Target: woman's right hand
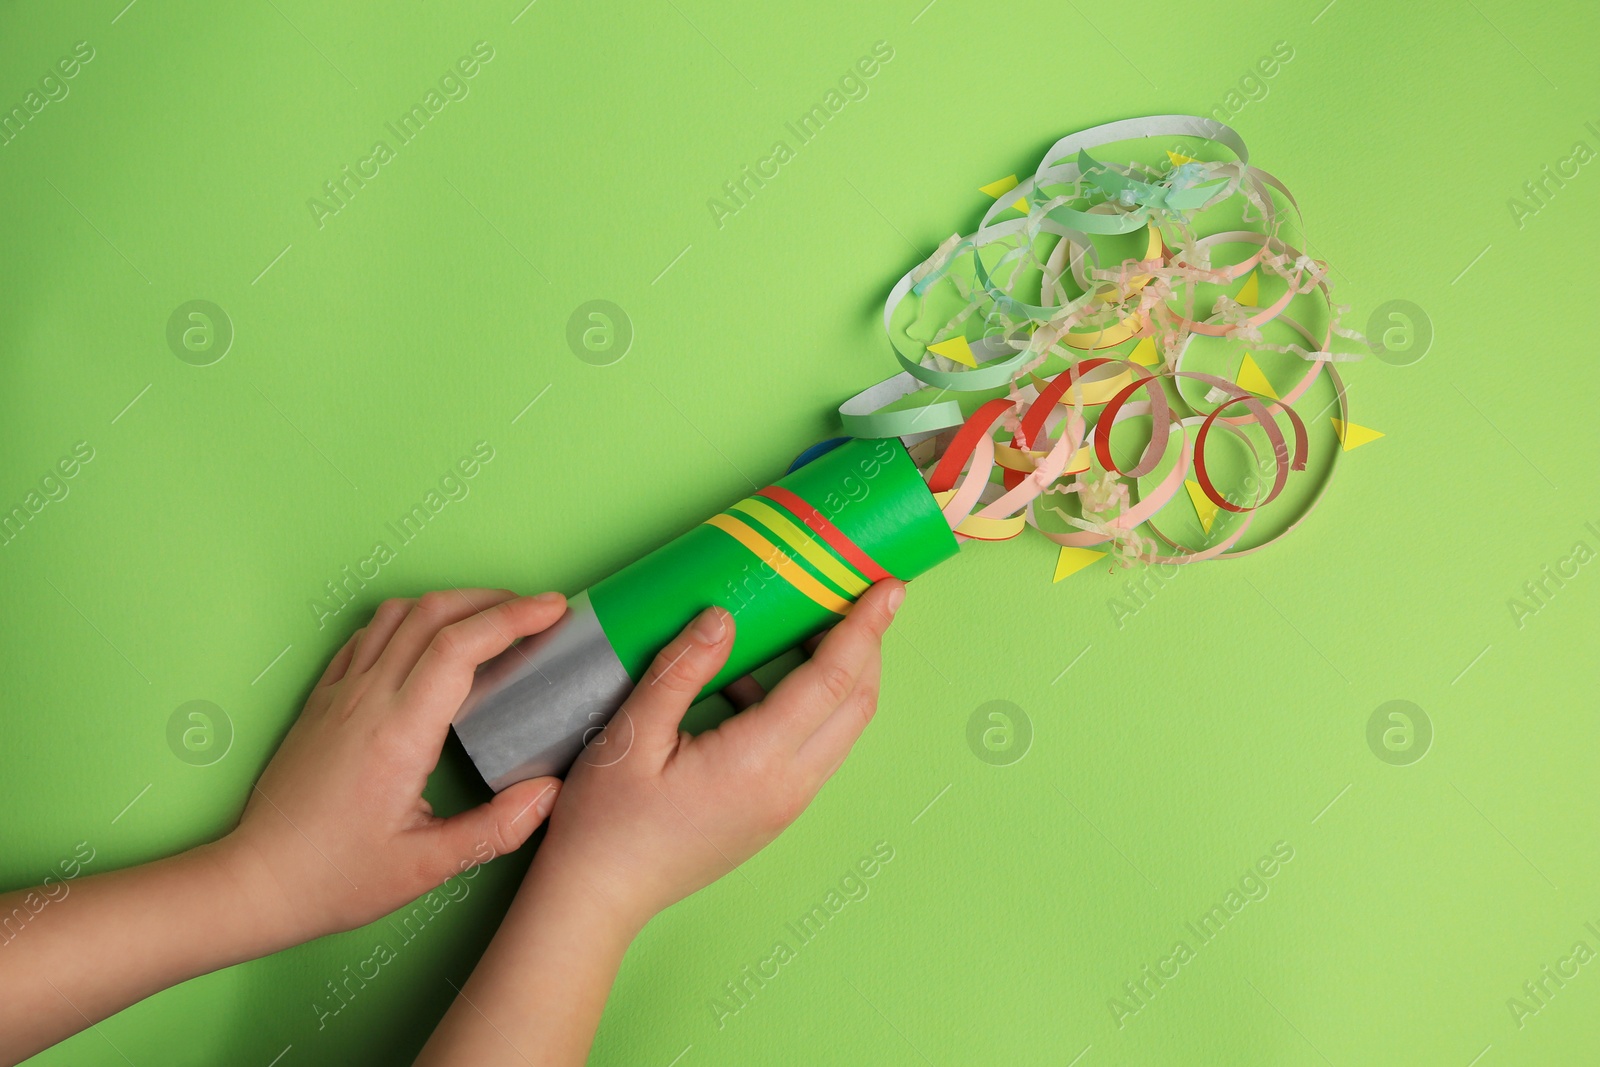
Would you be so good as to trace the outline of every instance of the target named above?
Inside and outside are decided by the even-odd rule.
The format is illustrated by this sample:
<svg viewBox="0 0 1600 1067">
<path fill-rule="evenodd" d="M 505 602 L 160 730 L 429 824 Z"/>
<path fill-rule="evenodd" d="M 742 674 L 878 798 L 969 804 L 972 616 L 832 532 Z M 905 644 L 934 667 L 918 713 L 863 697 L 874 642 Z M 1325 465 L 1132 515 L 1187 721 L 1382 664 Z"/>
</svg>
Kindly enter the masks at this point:
<svg viewBox="0 0 1600 1067">
<path fill-rule="evenodd" d="M 678 730 L 689 705 L 724 665 L 733 644 L 735 618 L 719 607 L 706 610 L 658 656 L 644 678 L 600 736 L 585 749 L 564 783 L 528 879 L 567 883 L 637 929 L 660 910 L 716 880 L 759 851 L 800 815 L 842 762 L 876 711 L 883 636 L 905 595 L 905 584 L 891 579 L 873 585 L 823 639 L 810 660 L 793 671 L 760 702 L 696 737 Z"/>
</svg>

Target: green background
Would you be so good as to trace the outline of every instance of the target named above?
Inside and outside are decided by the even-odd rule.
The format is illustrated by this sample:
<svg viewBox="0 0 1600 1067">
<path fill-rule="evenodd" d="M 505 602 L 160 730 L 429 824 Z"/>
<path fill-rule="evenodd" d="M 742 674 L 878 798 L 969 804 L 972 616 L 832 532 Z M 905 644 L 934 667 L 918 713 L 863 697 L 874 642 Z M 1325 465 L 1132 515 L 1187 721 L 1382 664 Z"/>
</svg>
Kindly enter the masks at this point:
<svg viewBox="0 0 1600 1067">
<path fill-rule="evenodd" d="M 88 841 L 96 872 L 165 855 L 225 830 L 326 659 L 382 597 L 460 584 L 577 590 L 743 495 L 831 428 L 835 404 L 895 369 L 876 318 L 889 284 L 986 205 L 976 186 L 1029 168 L 1058 135 L 1127 115 L 1225 109 L 1261 164 L 1290 185 L 1358 327 L 1386 300 L 1415 301 L 1436 331 L 1426 359 L 1350 369 L 1354 420 L 1388 435 L 1348 455 L 1325 506 L 1289 540 L 1247 560 L 1188 568 L 1118 627 L 1107 604 L 1134 575 L 1094 567 L 1052 586 L 1053 547 L 1038 538 L 971 548 L 916 583 L 888 645 L 882 710 L 853 757 L 798 824 L 744 869 L 656 919 L 629 954 L 594 1048 L 597 1064 L 928 1063 L 1553 1064 L 1600 1058 L 1600 964 L 1590 963 L 1520 1029 L 1506 1002 L 1600 923 L 1594 716 L 1597 564 L 1588 564 L 1520 625 L 1507 603 L 1581 542 L 1600 549 L 1591 308 L 1582 268 L 1600 228 L 1591 163 L 1518 224 L 1507 202 L 1600 125 L 1597 17 L 1586 4 L 1333 2 L 1125 5 L 821 2 L 781 9 L 695 0 L 377 5 L 351 12 L 295 0 L 97 2 L 0 6 L 0 108 L 11 109 L 82 39 L 96 55 L 0 152 L 5 251 L 0 261 L 0 507 L 17 505 L 79 440 L 95 455 L 0 554 L 6 614 L 0 885 L 35 883 Z M 341 968 L 369 956 L 374 933 L 360 930 L 184 984 L 37 1058 L 47 1064 L 392 1063 L 411 1055 L 474 962 L 527 859 L 498 860 L 324 1029 L 312 1006 Z M 319 229 L 306 204 L 480 40 L 495 50 L 469 87 Z M 358 596 L 320 629 L 309 603 L 482 440 L 495 457 Z M 880 841 L 895 854 L 853 902 L 719 1030 L 710 1002 Z M 1280 840 L 1295 858 L 1120 1029 L 1108 1004 Z M 894 59 L 720 229 L 707 205 L 882 39 Z M 193 298 L 220 304 L 237 333 L 224 359 L 197 368 L 168 349 L 167 318 Z M 568 348 L 568 316 L 593 298 L 620 304 L 635 332 L 624 359 L 597 367 Z M 1397 698 L 1420 706 L 1434 735 L 1425 759 L 1395 767 L 1368 748 L 1368 717 Z M 167 720 L 191 699 L 220 705 L 234 733 L 220 760 L 194 767 L 168 748 Z M 1014 702 L 1032 735 L 998 756 L 968 744 L 968 719 L 993 700 Z M 434 782 L 446 806 L 477 797 L 454 759 Z M 1295 56 L 1260 85 L 1247 77 L 1280 40 Z"/>
</svg>

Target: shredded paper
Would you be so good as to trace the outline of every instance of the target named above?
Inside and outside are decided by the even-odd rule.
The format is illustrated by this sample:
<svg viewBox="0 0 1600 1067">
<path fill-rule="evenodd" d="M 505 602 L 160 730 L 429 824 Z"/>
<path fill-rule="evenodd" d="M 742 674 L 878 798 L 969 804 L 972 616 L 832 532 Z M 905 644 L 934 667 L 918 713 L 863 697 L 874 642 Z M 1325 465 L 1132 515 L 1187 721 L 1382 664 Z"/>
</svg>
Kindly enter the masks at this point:
<svg viewBox="0 0 1600 1067">
<path fill-rule="evenodd" d="M 1335 338 L 1362 339 L 1339 323 L 1345 308 L 1331 300 L 1328 265 L 1304 251 L 1299 208 L 1285 184 L 1253 165 L 1237 132 L 1208 118 L 1163 115 L 1111 123 L 1060 139 L 1025 181 L 1007 177 L 982 188 L 995 198 L 974 234 L 951 237 L 892 287 L 883 321 L 902 371 L 840 407 L 846 434 L 905 440 L 958 539 L 1008 540 L 1030 527 L 1061 546 L 1056 578 L 1107 555 L 1123 563 L 1185 563 L 1252 553 L 1295 529 L 1321 499 L 1350 427 L 1347 392 L 1336 365 L 1357 355 L 1335 349 Z"/>
</svg>

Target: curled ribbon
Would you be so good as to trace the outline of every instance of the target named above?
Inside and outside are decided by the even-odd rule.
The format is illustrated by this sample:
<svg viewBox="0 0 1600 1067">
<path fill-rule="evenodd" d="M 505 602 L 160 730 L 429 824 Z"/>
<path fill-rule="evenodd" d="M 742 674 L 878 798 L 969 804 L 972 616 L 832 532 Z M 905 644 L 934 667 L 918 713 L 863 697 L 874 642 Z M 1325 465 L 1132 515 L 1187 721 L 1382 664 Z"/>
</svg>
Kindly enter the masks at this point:
<svg viewBox="0 0 1600 1067">
<path fill-rule="evenodd" d="M 1292 476 L 1306 471 L 1310 443 L 1306 420 L 1295 407 L 1325 375 L 1334 397 L 1317 416 L 1334 410 L 1340 426 L 1348 422 L 1347 392 L 1334 364 L 1358 357 L 1334 350 L 1334 337 L 1361 338 L 1338 323 L 1344 309 L 1330 297 L 1327 265 L 1294 247 L 1283 234 L 1287 223 L 1300 224 L 1299 206 L 1281 181 L 1251 165 L 1243 139 L 1226 125 L 1194 116 L 1158 116 L 1111 123 L 1062 138 L 1047 151 L 1033 175 L 996 199 L 972 235 L 951 237 L 893 287 L 885 303 L 884 326 L 902 371 L 841 405 L 845 433 L 858 437 L 899 437 L 906 442 L 957 538 L 1006 541 L 1031 526 L 1064 547 L 1106 545 L 1122 561 L 1185 563 L 1252 553 L 1297 528 L 1326 492 L 1326 476 L 1286 527 L 1258 543 L 1239 547 L 1258 510 L 1281 498 Z M 1305 361 L 1283 394 L 1257 384 L 1261 391 L 1189 367 L 1191 342 L 1195 336 L 1241 341 Z M 1174 499 L 1199 497 L 1182 492 L 1187 481 L 1217 510 L 1241 517 L 1217 542 L 1192 547 L 1161 531 L 1155 516 Z M 1245 498 L 1223 491 L 1207 451 L 1218 434 L 1241 443 L 1261 479 Z M 1183 153 L 1168 150 L 1170 166 L 1108 163 L 1109 145 L 1153 138 L 1185 138 Z M 1283 292 L 1268 302 L 1219 294 L 1202 307 L 1199 287 L 1228 285 L 1245 276 L 1282 280 Z M 1134 239 L 1145 232 L 1137 257 L 1103 268 L 1092 236 Z M 1136 419 L 1149 420 L 1135 457 L 1118 459 L 1112 431 Z M 930 331 L 924 325 L 941 285 L 954 290 L 958 309 Z M 1303 296 L 1326 323 L 1316 331 L 1287 314 Z M 1249 251 L 1234 263 L 1214 263 L 1218 251 L 1238 245 Z M 1263 330 L 1276 323 L 1292 338 L 1284 344 L 1268 341 Z M 1046 501 L 1047 494 L 1076 501 L 1078 514 Z M 1184 394 L 1185 381 L 1207 389 L 1203 402 Z M 1041 373 L 1047 361 L 1065 359 L 1066 369 Z M 1138 346 L 1125 356 L 1108 351 L 1131 341 Z M 1040 523 L 1045 511 L 1061 521 Z"/>
</svg>

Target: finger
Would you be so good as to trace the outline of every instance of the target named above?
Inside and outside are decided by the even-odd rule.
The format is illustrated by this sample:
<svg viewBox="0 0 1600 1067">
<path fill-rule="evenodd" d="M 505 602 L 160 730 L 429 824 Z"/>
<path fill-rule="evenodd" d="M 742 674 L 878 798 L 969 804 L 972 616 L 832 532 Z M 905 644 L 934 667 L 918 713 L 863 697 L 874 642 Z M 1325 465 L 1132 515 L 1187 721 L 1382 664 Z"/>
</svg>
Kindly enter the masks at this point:
<svg viewBox="0 0 1600 1067">
<path fill-rule="evenodd" d="M 878 701 L 882 665 L 881 650 L 875 650 L 851 693 L 798 749 L 795 758 L 796 763 L 814 775 L 814 780 L 818 786 L 830 778 L 842 763 L 875 714 Z"/>
<path fill-rule="evenodd" d="M 862 675 L 879 653 L 882 637 L 904 596 L 905 584 L 891 579 L 877 582 L 852 607 L 848 615 L 828 633 L 811 659 L 795 669 L 772 691 L 762 705 L 746 715 L 752 726 L 774 734 L 776 740 L 791 752 L 797 750 L 855 690 Z"/>
<path fill-rule="evenodd" d="M 725 664 L 733 644 L 734 618 L 724 609 L 713 607 L 702 612 L 670 643 L 658 654 L 640 683 L 622 706 L 633 729 L 636 742 L 661 752 L 676 743 L 678 728 L 686 711 L 700 692 Z"/>
<path fill-rule="evenodd" d="M 491 801 L 447 819 L 438 820 L 428 832 L 435 834 L 440 865 L 446 872 L 441 880 L 477 864 L 517 850 L 547 818 L 559 793 L 561 782 L 552 776 L 518 782 L 497 794 Z"/>
<path fill-rule="evenodd" d="M 424 720 L 440 730 L 447 726 L 469 693 L 478 666 L 511 646 L 516 640 L 546 630 L 566 612 L 566 598 L 559 593 L 549 592 L 530 597 L 516 597 L 493 604 L 485 609 L 437 630 L 399 689 L 402 701 L 416 707 Z"/>
<path fill-rule="evenodd" d="M 747 674 L 728 683 L 720 692 L 732 704 L 736 711 L 743 711 L 761 701 L 766 696 L 766 691 L 754 677 Z"/>
<path fill-rule="evenodd" d="M 430 643 L 444 628 L 496 605 L 513 599 L 516 595 L 507 590 L 471 588 L 429 592 L 417 600 L 381 655 L 375 669 L 398 688 L 407 678 Z"/>
<path fill-rule="evenodd" d="M 766 688 L 757 681 L 752 673 L 729 682 L 720 692 L 738 712 L 744 711 L 760 702 L 767 694 Z M 831 628 L 805 639 L 798 648 L 807 656 L 813 654 L 818 646 Z"/>
<path fill-rule="evenodd" d="M 361 638 L 354 652 L 347 674 L 354 675 L 366 672 L 375 663 L 393 635 L 405 619 L 415 601 L 411 598 L 394 598 L 383 602 L 375 612 L 371 621 L 361 632 Z"/>
<path fill-rule="evenodd" d="M 334 685 L 344 677 L 365 629 L 363 628 L 355 631 L 330 661 L 323 674 L 316 684 L 318 688 Z"/>
</svg>

